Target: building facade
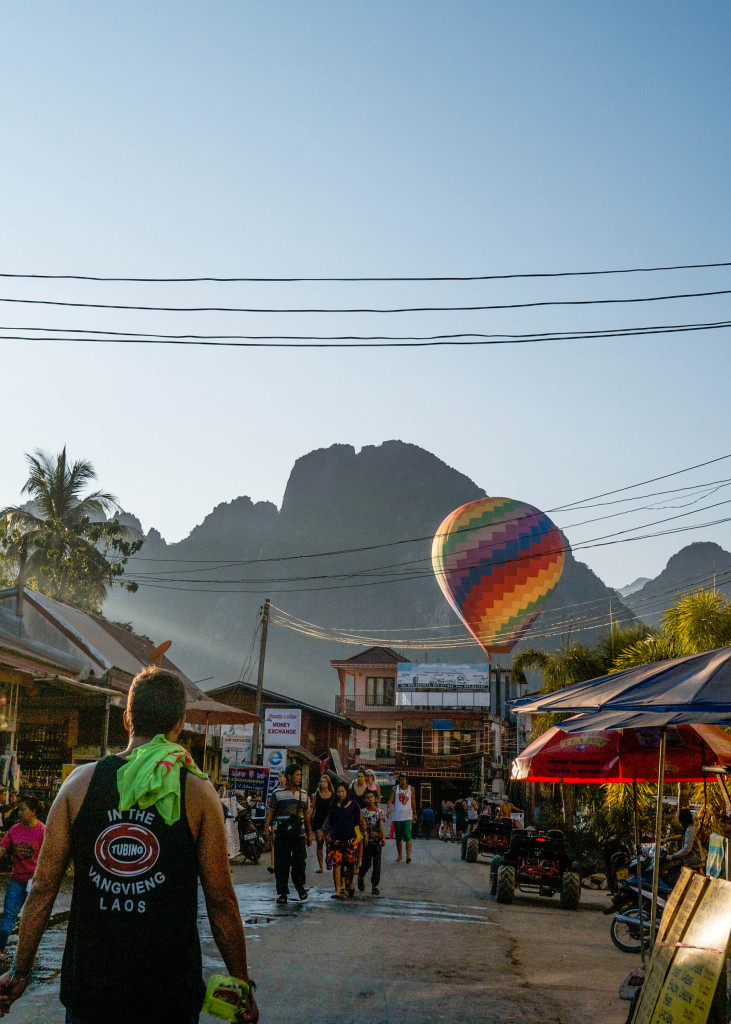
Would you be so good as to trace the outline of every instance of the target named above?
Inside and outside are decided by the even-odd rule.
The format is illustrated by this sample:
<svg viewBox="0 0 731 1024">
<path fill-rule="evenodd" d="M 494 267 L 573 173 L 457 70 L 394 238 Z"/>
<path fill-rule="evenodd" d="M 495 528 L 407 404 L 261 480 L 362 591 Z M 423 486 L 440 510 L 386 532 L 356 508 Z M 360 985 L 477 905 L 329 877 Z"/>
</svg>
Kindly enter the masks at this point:
<svg viewBox="0 0 731 1024">
<path fill-rule="evenodd" d="M 314 789 L 319 781 L 321 764 L 327 762 L 339 773 L 341 765 L 347 767 L 349 752 L 352 748 L 352 736 L 360 724 L 341 714 L 326 711 L 290 697 L 266 689 L 262 691 L 261 713 L 268 707 L 301 709 L 301 741 L 299 746 L 290 748 L 291 757 L 300 762 L 309 782 L 308 789 Z M 206 695 L 237 708 L 255 712 L 257 686 L 253 684 L 237 681 L 208 691 Z M 311 765 L 317 768 L 313 771 L 308 771 Z"/>
<path fill-rule="evenodd" d="M 370 766 L 381 772 L 406 770 L 416 791 L 420 806 L 427 802 L 434 806 L 472 791 L 502 793 L 509 774 L 510 763 L 523 739 L 517 735 L 515 721 L 509 715 L 505 702 L 517 695 L 511 685 L 509 670 L 490 666 L 484 674 L 487 681 L 485 687 L 465 689 L 451 686 L 422 688 L 409 682 L 403 671 L 399 683 L 399 666 L 411 665 L 408 659 L 390 648 L 372 647 L 348 659 L 331 661 L 338 674 L 339 684 L 336 711 L 359 720 L 363 726 L 355 731 L 351 762 L 359 766 Z"/>
</svg>

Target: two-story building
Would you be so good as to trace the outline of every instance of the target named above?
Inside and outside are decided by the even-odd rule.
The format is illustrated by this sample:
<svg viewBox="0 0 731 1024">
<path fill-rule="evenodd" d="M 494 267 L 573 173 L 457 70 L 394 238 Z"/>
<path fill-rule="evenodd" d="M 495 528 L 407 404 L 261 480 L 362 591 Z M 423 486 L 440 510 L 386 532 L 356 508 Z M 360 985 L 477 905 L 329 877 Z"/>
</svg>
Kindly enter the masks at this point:
<svg viewBox="0 0 731 1024">
<path fill-rule="evenodd" d="M 509 670 L 487 665 L 480 670 L 483 683 L 466 683 L 459 673 L 459 666 L 453 666 L 453 682 L 439 682 L 439 672 L 426 683 L 427 674 L 399 653 L 387 647 L 372 647 L 347 659 L 330 661 L 338 673 L 339 683 L 336 712 L 357 718 L 363 726 L 356 731 L 352 759 L 356 765 L 374 767 L 378 772 L 406 770 L 422 807 L 428 801 L 432 806 L 472 791 L 503 793 L 511 760 L 517 753 L 516 725 L 508 716 L 506 701 L 516 695 L 511 688 Z"/>
</svg>

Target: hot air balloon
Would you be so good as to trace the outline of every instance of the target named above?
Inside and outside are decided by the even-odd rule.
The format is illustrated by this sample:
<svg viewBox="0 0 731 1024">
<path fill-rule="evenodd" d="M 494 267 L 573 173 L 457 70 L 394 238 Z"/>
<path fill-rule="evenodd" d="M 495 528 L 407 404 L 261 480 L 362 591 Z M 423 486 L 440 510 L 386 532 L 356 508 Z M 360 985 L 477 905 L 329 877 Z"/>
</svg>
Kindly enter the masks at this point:
<svg viewBox="0 0 731 1024">
<path fill-rule="evenodd" d="M 439 585 L 449 603 L 487 654 L 509 652 L 532 625 L 557 585 L 564 565 L 564 543 L 559 531 L 543 512 L 523 502 L 503 497 L 488 497 L 465 504 L 448 515 L 437 530 L 432 545 L 432 564 Z"/>
</svg>

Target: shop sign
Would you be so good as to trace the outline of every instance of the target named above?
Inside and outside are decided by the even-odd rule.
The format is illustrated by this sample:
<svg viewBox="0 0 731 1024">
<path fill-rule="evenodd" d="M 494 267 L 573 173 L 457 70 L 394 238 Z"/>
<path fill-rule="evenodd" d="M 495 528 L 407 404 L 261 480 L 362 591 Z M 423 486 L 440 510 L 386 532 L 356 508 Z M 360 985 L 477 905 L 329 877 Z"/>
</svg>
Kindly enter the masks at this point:
<svg viewBox="0 0 731 1024">
<path fill-rule="evenodd" d="M 234 792 L 241 793 L 245 796 L 254 796 L 259 803 L 263 803 L 267 794 L 269 778 L 269 771 L 266 767 L 247 765 L 237 765 L 228 767 L 228 778 L 229 786 Z"/>
<path fill-rule="evenodd" d="M 221 739 L 222 751 L 222 767 L 225 771 L 230 765 L 245 764 L 250 764 L 252 760 L 253 725 L 227 725 L 222 727 Z"/>
<path fill-rule="evenodd" d="M 300 745 L 301 739 L 301 709 L 269 707 L 265 709 L 264 726 L 264 746 L 291 747 Z"/>
<path fill-rule="evenodd" d="M 287 748 L 264 748 L 263 755 L 263 765 L 269 769 L 269 784 L 267 796 L 270 796 L 278 786 L 278 777 L 280 773 L 284 771 L 287 763 Z"/>
</svg>

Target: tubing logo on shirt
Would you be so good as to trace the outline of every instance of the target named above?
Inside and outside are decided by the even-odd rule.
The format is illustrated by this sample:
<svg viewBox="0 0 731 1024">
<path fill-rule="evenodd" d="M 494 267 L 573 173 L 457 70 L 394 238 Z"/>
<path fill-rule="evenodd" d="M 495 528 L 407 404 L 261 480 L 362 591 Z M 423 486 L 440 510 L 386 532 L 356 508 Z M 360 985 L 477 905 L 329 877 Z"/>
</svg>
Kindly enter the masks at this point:
<svg viewBox="0 0 731 1024">
<path fill-rule="evenodd" d="M 150 870 L 158 859 L 160 848 L 158 839 L 150 830 L 140 825 L 129 822 L 120 822 L 105 829 L 99 836 L 96 842 L 94 851 L 96 860 L 103 869 L 110 874 L 125 878 L 136 877 Z"/>
</svg>

